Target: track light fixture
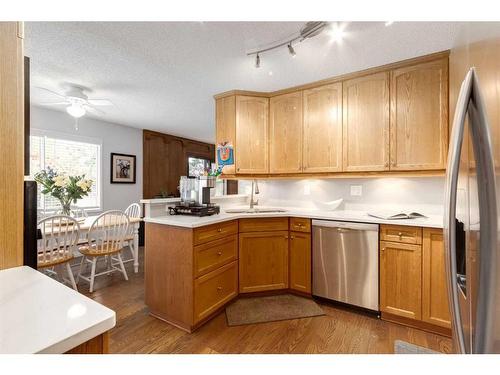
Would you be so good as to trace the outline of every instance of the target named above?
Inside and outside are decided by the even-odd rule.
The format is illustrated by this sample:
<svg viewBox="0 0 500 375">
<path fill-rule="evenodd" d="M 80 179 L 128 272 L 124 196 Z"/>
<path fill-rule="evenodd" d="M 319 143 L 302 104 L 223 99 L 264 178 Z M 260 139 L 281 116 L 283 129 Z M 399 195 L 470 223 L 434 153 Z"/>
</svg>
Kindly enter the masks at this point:
<svg viewBox="0 0 500 375">
<path fill-rule="evenodd" d="M 247 56 L 256 55 L 255 62 L 255 67 L 258 68 L 260 67 L 260 55 L 261 53 L 276 49 L 287 45 L 288 50 L 292 57 L 296 57 L 296 53 L 291 43 L 297 42 L 301 42 L 306 39 L 311 38 L 321 33 L 329 24 L 329 22 L 319 21 L 317 22 L 307 22 L 303 28 L 299 30 L 299 32 L 285 42 L 277 42 L 266 48 L 261 49 L 247 52 Z"/>
<path fill-rule="evenodd" d="M 256 68 L 260 68 L 260 57 L 258 53 L 257 53 L 255 61 L 255 66 Z"/>
</svg>

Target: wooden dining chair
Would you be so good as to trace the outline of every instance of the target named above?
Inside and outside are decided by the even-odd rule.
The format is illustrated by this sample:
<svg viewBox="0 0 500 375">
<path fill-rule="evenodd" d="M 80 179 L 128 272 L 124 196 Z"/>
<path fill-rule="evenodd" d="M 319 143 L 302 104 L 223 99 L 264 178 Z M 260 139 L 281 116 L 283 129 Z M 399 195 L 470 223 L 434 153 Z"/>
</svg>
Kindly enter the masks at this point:
<svg viewBox="0 0 500 375">
<path fill-rule="evenodd" d="M 131 252 L 132 258 L 124 261 L 125 263 L 129 262 L 134 261 L 135 253 L 138 249 L 135 249 L 134 244 L 134 225 L 130 225 L 127 235 L 125 239 L 124 246 L 128 246 Z M 141 206 L 137 203 L 133 203 L 128 206 L 124 212 L 130 218 L 140 218 L 141 212 Z"/>
<path fill-rule="evenodd" d="M 80 234 L 80 228 L 78 222 L 71 217 L 64 215 L 54 215 L 41 219 L 38 223 L 38 227 L 41 238 L 37 240 L 37 268 L 55 276 L 59 281 L 64 282 L 69 281 L 73 289 L 77 290 L 77 286 L 71 269 L 70 262 L 73 258 Z M 61 272 L 65 265 L 68 280 L 64 279 Z"/>
<path fill-rule="evenodd" d="M 90 283 L 90 292 L 94 291 L 94 282 L 96 277 L 112 273 L 116 271 L 121 272 L 127 281 L 128 277 L 121 255 L 125 238 L 128 232 L 129 224 L 129 217 L 122 211 L 116 210 L 112 210 L 103 213 L 97 217 L 90 227 L 87 236 L 89 244 L 79 247 L 79 252 L 83 255 L 77 279 L 77 284 L 81 278 Z M 108 263 L 108 268 L 100 273 L 96 273 L 97 259 L 104 256 Z M 83 276 L 83 270 L 86 263 L 91 264 L 91 270 L 88 276 Z"/>
</svg>

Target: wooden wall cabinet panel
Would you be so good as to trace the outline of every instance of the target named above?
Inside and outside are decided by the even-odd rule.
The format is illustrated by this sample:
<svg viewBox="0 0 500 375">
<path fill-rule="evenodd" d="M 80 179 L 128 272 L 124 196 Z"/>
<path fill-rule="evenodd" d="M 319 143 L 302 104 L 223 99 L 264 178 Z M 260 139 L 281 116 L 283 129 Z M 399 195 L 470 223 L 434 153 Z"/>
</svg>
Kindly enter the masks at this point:
<svg viewBox="0 0 500 375">
<path fill-rule="evenodd" d="M 451 329 L 451 322 L 447 291 L 445 261 L 445 253 L 443 239 L 443 231 L 439 229 L 424 228 L 423 233 L 423 244 L 422 248 L 423 252 L 422 300 L 422 320 L 426 322 L 445 327 Z"/>
<path fill-rule="evenodd" d="M 290 289 L 309 294 L 311 293 L 311 236 L 309 233 L 297 232 L 290 232 L 290 265 L 289 270 L 290 274 L 289 281 L 289 285 Z"/>
<path fill-rule="evenodd" d="M 383 171 L 389 169 L 389 127 L 390 121 L 389 98 L 389 72 L 383 72 L 349 80 L 343 83 L 343 171 Z"/>
<path fill-rule="evenodd" d="M 236 98 L 235 95 L 216 99 L 216 145 L 222 143 L 230 142 L 235 148 L 236 136 Z M 235 174 L 235 164 L 229 165 L 223 167 L 223 174 Z"/>
<path fill-rule="evenodd" d="M 288 94 L 272 97 L 270 103 L 269 125 L 270 129 L 270 173 L 297 173 L 302 171 L 302 133 L 303 129 L 302 102 L 302 92 L 300 91 Z"/>
<path fill-rule="evenodd" d="M 381 311 L 407 318 L 421 320 L 421 285 L 422 275 L 421 246 L 401 243 L 388 242 L 380 241 L 380 307 Z"/>
<path fill-rule="evenodd" d="M 269 98 L 245 96 L 236 96 L 236 136 L 235 157 L 236 173 L 241 174 L 267 174 L 269 171 L 268 117 L 269 111 Z"/>
<path fill-rule="evenodd" d="M 445 169 L 448 140 L 448 58 L 396 69 L 391 72 L 391 165 L 390 170 L 422 170 Z"/>
<path fill-rule="evenodd" d="M 143 197 L 146 199 L 153 198 L 163 192 L 175 196 L 179 196 L 178 188 L 180 177 L 187 174 L 188 162 L 188 156 L 194 156 L 204 158 L 214 161 L 215 153 L 215 148 L 213 144 L 205 143 L 161 133 L 145 130 L 143 132 Z"/>
<path fill-rule="evenodd" d="M 288 254 L 289 238 L 288 231 L 275 231 L 271 232 L 258 232 L 240 233 L 239 238 L 239 292 L 243 293 L 272 290 L 284 289 L 288 288 Z"/>
<path fill-rule="evenodd" d="M 323 172 L 338 172 L 342 171 L 342 83 L 340 82 L 303 91 L 304 124 L 303 137 L 303 171 L 308 173 Z"/>
<path fill-rule="evenodd" d="M 0 269 L 19 266 L 23 264 L 23 222 L 24 134 L 24 124 L 23 67 L 24 63 L 23 56 L 22 23 L 12 22 L 0 22 L 0 148 L 2 155 L 2 161 L 0 165 L 0 228 Z"/>
</svg>

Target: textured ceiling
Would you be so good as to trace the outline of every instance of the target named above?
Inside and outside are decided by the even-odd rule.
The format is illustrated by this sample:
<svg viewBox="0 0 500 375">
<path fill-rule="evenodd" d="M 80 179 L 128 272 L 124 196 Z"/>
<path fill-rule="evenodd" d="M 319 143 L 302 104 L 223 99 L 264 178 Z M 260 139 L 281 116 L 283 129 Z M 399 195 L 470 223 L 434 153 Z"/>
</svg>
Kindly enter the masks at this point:
<svg viewBox="0 0 500 375">
<path fill-rule="evenodd" d="M 105 115 L 92 117 L 129 126 L 154 130 L 209 142 L 215 141 L 213 94 L 233 89 L 267 91 L 276 90 L 450 48 L 461 26 L 457 23 L 397 22 L 386 28 L 383 22 L 355 22 L 345 25 L 346 36 L 341 44 L 331 43 L 326 32 L 295 47 L 298 56 L 292 59 L 285 48 L 263 54 L 260 69 L 254 67 L 254 59 L 246 56 L 246 51 L 268 45 L 274 41 L 285 39 L 297 32 L 304 23 L 278 22 L 147 22 L 27 22 L 25 50 L 31 61 L 32 102 L 36 106 L 39 102 L 56 100 L 33 88 L 39 85 L 62 93 L 67 83 L 77 84 L 91 89 L 89 97 L 110 99 L 115 107 L 104 107 Z"/>
</svg>

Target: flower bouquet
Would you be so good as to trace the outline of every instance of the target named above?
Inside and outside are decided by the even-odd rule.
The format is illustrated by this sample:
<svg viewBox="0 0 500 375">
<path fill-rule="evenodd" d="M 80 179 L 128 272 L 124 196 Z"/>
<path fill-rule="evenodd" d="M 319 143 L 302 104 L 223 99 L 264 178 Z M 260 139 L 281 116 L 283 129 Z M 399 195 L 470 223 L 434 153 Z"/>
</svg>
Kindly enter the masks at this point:
<svg viewBox="0 0 500 375">
<path fill-rule="evenodd" d="M 36 173 L 34 177 L 35 181 L 41 185 L 42 189 L 41 193 L 45 195 L 49 195 L 59 200 L 62 208 L 61 210 L 62 214 L 70 216 L 71 212 L 71 203 L 76 203 L 78 199 L 80 199 L 88 195 L 91 191 L 93 181 L 89 179 L 85 179 L 85 175 L 75 176 L 69 176 L 65 174 L 59 174 L 54 170 L 49 167 L 46 169 Z"/>
</svg>

